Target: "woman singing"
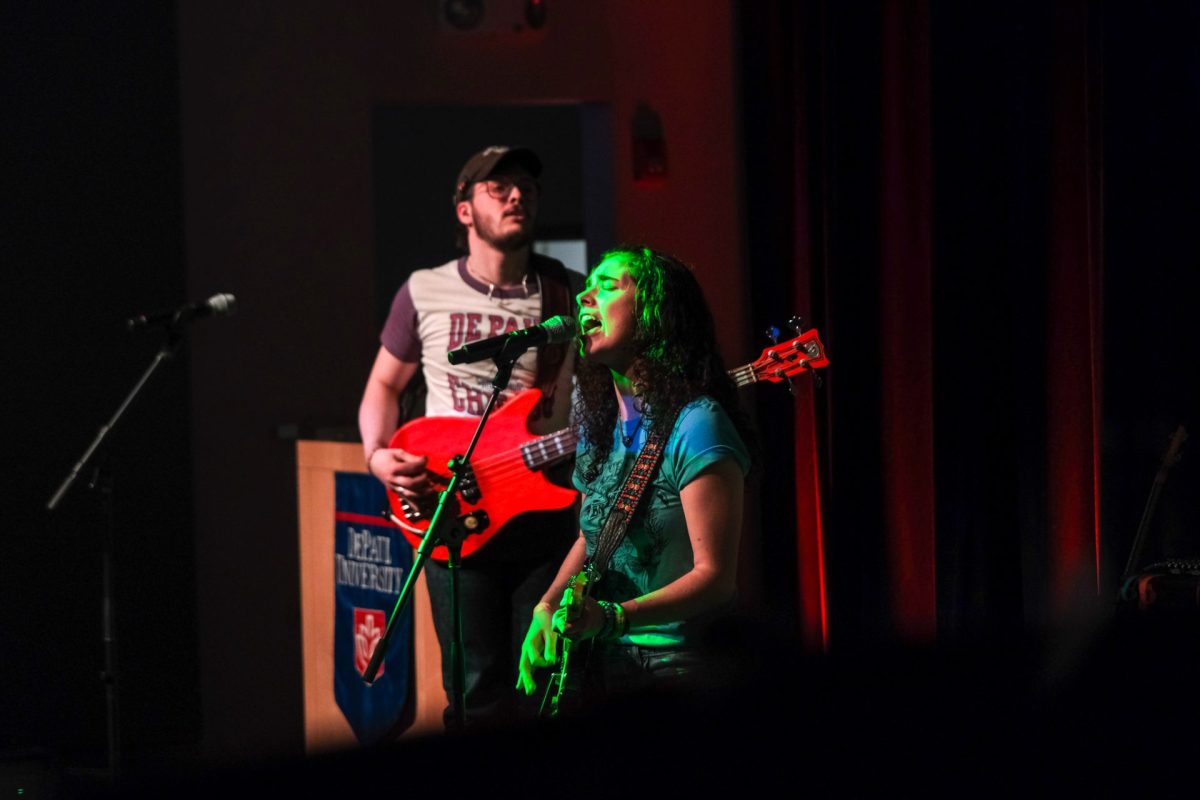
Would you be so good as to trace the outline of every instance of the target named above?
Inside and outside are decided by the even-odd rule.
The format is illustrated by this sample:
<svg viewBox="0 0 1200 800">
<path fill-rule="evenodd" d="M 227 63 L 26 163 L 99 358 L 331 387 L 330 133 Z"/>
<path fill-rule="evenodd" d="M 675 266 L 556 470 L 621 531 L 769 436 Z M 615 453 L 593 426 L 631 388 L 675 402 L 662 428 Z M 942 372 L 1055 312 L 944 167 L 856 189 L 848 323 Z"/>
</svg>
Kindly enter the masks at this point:
<svg viewBox="0 0 1200 800">
<path fill-rule="evenodd" d="M 606 695 L 651 687 L 673 688 L 703 676 L 706 661 L 698 645 L 704 623 L 731 609 L 735 595 L 744 483 L 750 467 L 748 423 L 738 406 L 736 388 L 718 356 L 712 316 L 691 270 L 673 257 L 643 246 L 610 250 L 590 273 L 579 299 L 581 365 L 577 372 L 576 419 L 580 432 L 573 483 L 581 493 L 580 535 L 534 612 L 521 652 L 517 687 L 530 695 L 537 689 L 533 670 L 555 663 L 559 634 L 573 653 L 577 644 L 591 639 L 585 681 L 589 693 Z M 656 431 L 661 437 L 661 460 L 621 538 L 600 533 L 641 449 Z M 590 561 L 602 577 L 577 594 L 572 581 Z"/>
</svg>

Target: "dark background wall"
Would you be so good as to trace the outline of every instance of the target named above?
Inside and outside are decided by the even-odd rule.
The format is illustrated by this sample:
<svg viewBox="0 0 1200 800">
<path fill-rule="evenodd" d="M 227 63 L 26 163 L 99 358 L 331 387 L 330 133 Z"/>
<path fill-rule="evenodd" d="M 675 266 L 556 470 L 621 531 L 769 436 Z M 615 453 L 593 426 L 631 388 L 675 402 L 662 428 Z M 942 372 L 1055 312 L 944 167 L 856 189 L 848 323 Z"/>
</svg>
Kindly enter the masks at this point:
<svg viewBox="0 0 1200 800">
<path fill-rule="evenodd" d="M 167 4 L 137 4 L 118 7 L 5 5 L 2 14 L 4 68 L 4 279 L 10 301 L 3 344 L 4 399 L 3 524 L 0 551 L 0 741 L 6 750 L 42 747 L 79 763 L 103 763 L 107 693 L 100 677 L 107 661 L 102 636 L 101 554 L 113 553 L 122 736 L 142 750 L 194 749 L 199 725 L 196 597 L 188 347 L 160 366 L 105 440 L 101 456 L 93 460 L 110 491 L 88 490 L 92 469 L 81 473 L 52 515 L 45 506 L 152 362 L 165 340 L 157 330 L 135 335 L 125 330 L 126 317 L 180 303 L 186 288 L 180 148 L 178 58 L 175 11 Z"/>
<path fill-rule="evenodd" d="M 759 91 L 778 68 L 765 44 L 728 4 L 628 3 L 553 5 L 550 27 L 534 37 L 466 37 L 441 30 L 431 4 L 367 4 L 351 15 L 336 4 L 149 3 L 117 10 L 75 6 L 4 7 L 4 272 L 10 292 L 3 352 L 6 442 L 0 600 L 0 750 L 42 748 L 73 763 L 103 763 L 106 722 L 100 567 L 106 531 L 112 531 L 122 754 L 133 765 L 195 756 L 238 759 L 300 752 L 301 732 L 294 443 L 296 432 L 352 430 L 358 395 L 374 350 L 381 304 L 396 286 L 382 285 L 375 132 L 379 111 L 440 105 L 597 104 L 611 109 L 612 237 L 650 240 L 693 261 L 717 312 L 730 363 L 748 360 L 762 343 L 756 332 L 794 310 L 771 277 L 802 260 L 772 237 L 816 222 L 769 188 L 798 152 L 773 113 L 789 103 Z M 1189 223 L 1197 206 L 1196 12 L 1186 6 L 1100 5 L 1103 108 L 1104 399 L 1102 524 L 1108 563 L 1122 563 L 1166 439 L 1197 403 L 1196 338 L 1188 332 L 1198 259 Z M 932 16 L 940 269 L 940 341 L 971 369 L 938 375 L 940 396 L 956 398 L 940 427 L 950 457 L 942 475 L 939 524 L 954 530 L 956 513 L 977 513 L 979 496 L 998 507 L 1003 527 L 1023 523 L 993 480 L 1012 481 L 1023 469 L 1021 442 L 981 458 L 971 442 L 973 392 L 986 399 L 994 376 L 954 340 L 959 326 L 979 338 L 991 319 L 1025 332 L 1020 278 L 1003 270 L 1041 246 L 1039 221 L 1012 170 L 1048 171 L 1043 141 L 1053 100 L 1026 76 L 1049 56 L 1048 15 L 1032 3 L 980 28 L 978 16 L 938 4 Z M 855 107 L 854 97 L 878 99 L 877 6 L 808 28 L 838 48 L 813 69 L 838 68 L 819 82 L 842 107 L 837 140 L 813 140 L 805 151 L 842 168 L 825 245 L 840 243 L 836 302 L 814 311 L 840 310 L 836 359 L 873 348 L 854 318 L 870 319 L 878 208 L 858 208 L 854 186 L 871 186 L 879 108 Z M 835 511 L 842 631 L 869 636 L 888 601 L 869 564 L 884 546 L 881 519 L 870 503 L 880 481 L 869 421 L 878 414 L 865 363 L 827 400 L 837 412 Z M 159 351 L 161 335 L 126 333 L 124 318 L 223 291 L 238 294 L 237 316 L 199 322 L 122 418 L 98 464 L 112 481 L 110 517 L 82 475 L 54 515 L 44 505 Z M 768 576 L 761 591 L 788 613 L 795 590 L 795 536 L 774 495 L 750 514 L 765 516 L 765 541 L 748 546 Z M 1020 625 L 1026 598 L 998 564 L 960 589 L 965 628 L 986 631 L 988 614 Z M 661 186 L 638 185 L 631 178 L 633 118 L 640 104 L 661 114 L 671 174 Z M 1177 549 L 1188 550 L 1187 499 L 1172 485 Z M 998 410 L 1005 424 L 1047 447 L 1012 408 Z M 951 305 L 984 285 L 997 306 Z M 781 394 L 758 411 L 771 424 L 787 413 Z M 1028 230 L 1032 240 L 1013 235 L 1002 258 L 993 247 L 999 231 Z M 445 191 L 419 201 L 446 207 Z M 1000 538 L 990 543 L 1020 561 Z M 787 476 L 788 457 L 771 464 Z"/>
<path fill-rule="evenodd" d="M 1200 159 L 1191 144 L 1200 134 L 1200 105 L 1196 103 L 1200 57 L 1187 43 L 1200 29 L 1200 9 L 1190 5 L 1154 4 L 1146 8 L 1111 3 L 1105 28 L 1105 295 L 1106 299 L 1105 464 L 1111 490 L 1105 493 L 1104 520 L 1111 533 L 1121 568 L 1129 554 L 1156 475 L 1176 427 L 1184 425 L 1192 435 L 1191 469 L 1195 469 L 1195 427 L 1200 406 L 1200 339 L 1188 329 L 1200 284 L 1200 244 L 1191 229 L 1200 203 Z M 1200 529 L 1196 525 L 1196 483 L 1187 481 L 1185 460 L 1170 481 L 1148 536 L 1148 558 L 1200 554 Z"/>
</svg>

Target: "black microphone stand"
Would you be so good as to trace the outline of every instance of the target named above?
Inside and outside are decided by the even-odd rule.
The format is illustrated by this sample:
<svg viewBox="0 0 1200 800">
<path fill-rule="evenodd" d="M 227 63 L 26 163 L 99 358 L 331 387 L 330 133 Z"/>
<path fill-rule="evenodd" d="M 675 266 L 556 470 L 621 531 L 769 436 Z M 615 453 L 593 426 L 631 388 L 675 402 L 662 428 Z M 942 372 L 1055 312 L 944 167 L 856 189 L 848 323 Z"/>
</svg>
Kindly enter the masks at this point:
<svg viewBox="0 0 1200 800">
<path fill-rule="evenodd" d="M 452 458 L 448 465 L 451 472 L 450 480 L 440 496 L 428 528 L 417 549 L 415 559 L 391 614 L 383 635 L 376 645 L 362 678 L 369 684 L 374 682 L 401 613 L 410 600 L 413 587 L 432 551 L 439 544 L 446 546 L 449 556 L 447 563 L 450 579 L 449 585 L 452 631 L 449 657 L 451 665 L 451 690 L 448 698 L 450 713 L 447 727 L 450 732 L 461 732 L 465 726 L 465 656 L 462 639 L 462 624 L 458 582 L 461 565 L 461 546 L 466 536 L 483 531 L 489 523 L 486 514 L 481 511 L 458 517 L 447 523 L 458 511 L 458 503 L 455 497 L 460 480 L 470 471 L 470 459 L 488 419 L 494 409 L 500 393 L 508 384 L 516 360 L 529 346 L 518 339 L 510 339 L 493 358 L 498 370 L 492 381 L 493 390 L 465 454 Z"/>
<path fill-rule="evenodd" d="M 1137 529 L 1132 547 L 1121 580 L 1121 587 L 1118 594 L 1118 600 L 1132 600 L 1135 594 L 1134 583 L 1138 570 L 1146 566 L 1141 560 L 1146 543 L 1146 539 L 1162 490 L 1166 483 L 1169 470 L 1181 458 L 1181 449 L 1188 436 L 1186 429 L 1181 423 L 1175 431 L 1157 472 Z"/>
<path fill-rule="evenodd" d="M 101 604 L 104 663 L 101 679 L 105 687 L 106 703 L 107 776 L 110 781 L 116 781 L 120 770 L 119 713 L 117 693 L 116 630 L 114 622 L 113 563 L 114 528 L 112 502 L 112 478 L 103 468 L 95 466 L 87 485 L 88 490 L 98 493 L 102 522 L 102 600 Z M 165 341 L 147 368 L 106 424 L 102 425 L 93 440 L 59 486 L 46 505 L 48 512 L 54 512 L 82 472 L 92 465 L 109 435 L 160 365 L 175 355 L 182 340 L 181 326 L 173 324 L 168 329 Z"/>
</svg>

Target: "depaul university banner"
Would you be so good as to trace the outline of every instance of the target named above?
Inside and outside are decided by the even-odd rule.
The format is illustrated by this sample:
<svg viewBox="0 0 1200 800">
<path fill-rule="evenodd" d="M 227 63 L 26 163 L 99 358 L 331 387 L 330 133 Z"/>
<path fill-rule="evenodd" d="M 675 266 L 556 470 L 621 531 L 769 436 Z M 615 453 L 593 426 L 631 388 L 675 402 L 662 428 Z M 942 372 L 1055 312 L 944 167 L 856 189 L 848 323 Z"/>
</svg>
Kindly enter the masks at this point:
<svg viewBox="0 0 1200 800">
<path fill-rule="evenodd" d="M 372 476 L 354 473 L 335 473 L 335 572 L 334 688 L 336 701 L 360 742 L 366 744 L 380 741 L 395 731 L 409 709 L 411 677 L 412 613 L 410 600 L 396 623 L 383 661 L 372 685 L 361 678 L 384 631 L 412 566 L 412 549 L 399 530 L 380 514 L 388 506 L 384 487 Z"/>
</svg>

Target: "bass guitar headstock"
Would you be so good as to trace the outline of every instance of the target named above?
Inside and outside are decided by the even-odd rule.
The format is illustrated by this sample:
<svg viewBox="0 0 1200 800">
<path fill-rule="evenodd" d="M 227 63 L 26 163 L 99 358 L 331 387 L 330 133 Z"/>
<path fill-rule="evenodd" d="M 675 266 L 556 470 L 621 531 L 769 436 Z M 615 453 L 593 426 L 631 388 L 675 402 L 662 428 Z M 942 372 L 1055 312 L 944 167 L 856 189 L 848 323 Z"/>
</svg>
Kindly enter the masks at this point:
<svg viewBox="0 0 1200 800">
<path fill-rule="evenodd" d="M 761 381 L 777 382 L 786 381 L 790 391 L 794 393 L 794 386 L 791 379 L 797 375 L 827 366 L 829 360 L 816 328 L 802 331 L 800 317 L 793 317 L 788 324 L 797 335 L 787 341 L 779 342 L 780 330 L 772 325 L 767 331 L 767 336 L 775 343 L 763 350 L 758 359 L 732 372 L 738 386 Z M 819 374 L 813 373 L 814 380 L 820 385 Z"/>
</svg>

